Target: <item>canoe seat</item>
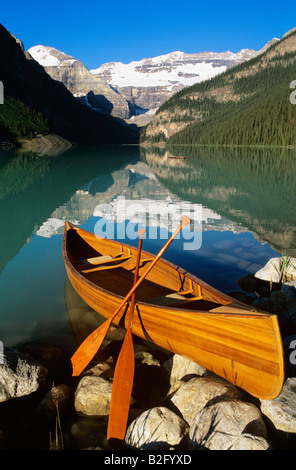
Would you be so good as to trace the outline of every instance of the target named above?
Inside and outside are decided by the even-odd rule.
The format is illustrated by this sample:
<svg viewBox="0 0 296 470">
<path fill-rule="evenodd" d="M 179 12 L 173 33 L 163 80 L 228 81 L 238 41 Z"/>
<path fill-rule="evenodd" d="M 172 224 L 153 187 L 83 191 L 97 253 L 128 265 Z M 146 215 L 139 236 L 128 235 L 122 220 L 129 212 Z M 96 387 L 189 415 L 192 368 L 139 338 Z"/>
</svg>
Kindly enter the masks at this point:
<svg viewBox="0 0 296 470">
<path fill-rule="evenodd" d="M 152 304 L 164 306 L 171 306 L 181 301 L 183 302 L 185 299 L 185 297 L 181 295 L 177 292 L 175 292 L 159 297 L 150 299 L 144 301 L 150 304 Z"/>
<path fill-rule="evenodd" d="M 191 297 L 185 297 L 185 292 L 174 292 L 163 296 L 144 301 L 150 304 L 154 304 L 164 306 L 172 306 L 182 304 L 186 304 L 197 300 L 201 300 L 204 298 L 200 295 Z"/>
<path fill-rule="evenodd" d="M 135 259 L 130 259 L 132 258 L 131 254 L 130 256 L 126 256 L 114 258 L 110 257 L 112 259 L 107 259 L 103 262 L 102 263 L 98 263 L 92 267 L 87 268 L 83 269 L 80 270 L 81 273 L 89 273 L 95 271 L 111 269 L 122 267 L 131 263 L 135 263 Z M 140 267 L 142 267 L 144 263 L 148 262 L 154 259 L 153 257 L 149 257 L 144 259 L 144 258 L 140 260 Z"/>
<path fill-rule="evenodd" d="M 107 263 L 113 261 L 125 260 L 130 258 L 132 254 L 121 253 L 114 256 L 108 255 L 102 255 L 94 257 L 79 260 L 79 264 L 86 266 L 90 265 L 89 264 L 93 265 L 97 265 Z"/>
</svg>

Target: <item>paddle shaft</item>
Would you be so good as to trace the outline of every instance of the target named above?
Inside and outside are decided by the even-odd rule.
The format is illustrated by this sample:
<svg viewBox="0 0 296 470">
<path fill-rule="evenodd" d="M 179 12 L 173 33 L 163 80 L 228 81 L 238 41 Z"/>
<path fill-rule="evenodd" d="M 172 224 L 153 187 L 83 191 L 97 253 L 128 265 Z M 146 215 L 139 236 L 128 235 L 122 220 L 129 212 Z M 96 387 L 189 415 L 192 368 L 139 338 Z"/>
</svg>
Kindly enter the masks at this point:
<svg viewBox="0 0 296 470">
<path fill-rule="evenodd" d="M 132 323 L 136 293 L 134 292 L 132 296 L 129 315 L 129 320 L 126 334 L 120 353 L 118 357 L 114 374 L 108 424 L 107 435 L 107 439 L 123 439 L 125 434 L 131 398 L 134 374 L 134 353 L 132 337 Z M 140 236 L 133 285 L 137 282 L 138 276 L 141 253 L 142 241 L 142 236 L 145 231 L 145 229 L 138 231 Z"/>
<path fill-rule="evenodd" d="M 143 229 L 138 232 L 140 237 L 139 240 L 137 258 L 133 285 L 135 286 L 136 283 L 138 279 L 139 267 L 141 254 L 142 244 L 142 239 L 144 232 L 145 234 L 145 229 Z M 136 294 L 135 291 L 132 295 L 131 305 L 130 308 L 130 313 L 128 329 L 132 327 L 132 322 L 134 307 Z"/>
</svg>

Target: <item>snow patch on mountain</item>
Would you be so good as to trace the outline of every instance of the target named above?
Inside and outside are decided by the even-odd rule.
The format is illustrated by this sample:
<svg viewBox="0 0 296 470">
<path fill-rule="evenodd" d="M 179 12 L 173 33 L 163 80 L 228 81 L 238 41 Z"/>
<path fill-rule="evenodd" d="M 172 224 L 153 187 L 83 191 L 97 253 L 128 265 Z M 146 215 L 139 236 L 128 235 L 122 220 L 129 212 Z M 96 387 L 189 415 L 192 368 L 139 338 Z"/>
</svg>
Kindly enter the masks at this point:
<svg viewBox="0 0 296 470">
<path fill-rule="evenodd" d="M 41 65 L 44 67 L 54 66 L 53 67 L 67 66 L 73 64 L 76 60 L 76 59 L 66 54 L 51 47 L 41 45 L 37 45 L 30 48 L 28 51 L 33 58 Z"/>
<path fill-rule="evenodd" d="M 132 86 L 135 87 L 167 87 L 168 92 L 177 86 L 188 86 L 211 78 L 224 71 L 231 66 L 253 57 L 258 53 L 255 51 L 244 49 L 236 54 L 229 51 L 220 53 L 208 52 L 189 54 L 178 51 L 152 58 L 133 61 L 127 64 L 120 62 L 112 62 L 105 64 L 98 68 L 91 70 L 91 74 L 98 75 L 112 86 L 120 88 Z"/>
</svg>

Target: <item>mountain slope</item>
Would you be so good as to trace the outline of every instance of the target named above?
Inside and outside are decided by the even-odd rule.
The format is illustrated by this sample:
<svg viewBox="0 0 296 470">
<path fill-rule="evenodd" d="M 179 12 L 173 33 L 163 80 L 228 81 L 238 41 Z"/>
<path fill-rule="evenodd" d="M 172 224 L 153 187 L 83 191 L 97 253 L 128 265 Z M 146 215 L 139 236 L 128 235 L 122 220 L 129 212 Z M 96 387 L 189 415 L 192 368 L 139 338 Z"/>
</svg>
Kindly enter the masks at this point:
<svg viewBox="0 0 296 470">
<path fill-rule="evenodd" d="M 179 90 L 213 77 L 225 71 L 230 68 L 256 56 L 267 48 L 270 44 L 279 41 L 275 38 L 260 51 L 256 51 L 247 49 L 243 49 L 237 53 L 233 53 L 229 51 L 219 53 L 215 52 L 203 52 L 190 54 L 178 51 L 156 57 L 143 59 L 126 64 L 119 62 L 112 62 L 102 65 L 98 68 L 91 71 L 94 75 L 115 88 L 131 102 L 140 107 L 147 109 L 156 109 L 174 93 Z"/>
<path fill-rule="evenodd" d="M 219 75 L 212 79 L 188 88 L 176 94 L 163 105 L 159 109 L 146 131 L 145 139 L 152 141 L 164 140 L 169 139 L 169 144 L 178 144 L 261 145 L 291 145 L 295 143 L 295 108 L 290 102 L 290 82 L 296 78 L 296 32 L 290 32 L 260 55 Z"/>
<path fill-rule="evenodd" d="M 16 120 L 20 121 L 24 128 L 21 136 L 30 138 L 37 133 L 54 133 L 79 144 L 118 143 L 126 143 L 135 142 L 135 134 L 128 128 L 109 116 L 102 115 L 88 108 L 77 101 L 64 85 L 52 79 L 45 71 L 24 49 L 21 43 L 0 24 L 0 79 L 4 85 L 4 103 L 0 107 L 0 137 L 10 140 L 18 140 L 20 136 L 20 125 L 16 125 Z"/>
<path fill-rule="evenodd" d="M 33 58 L 41 65 L 52 78 L 63 83 L 73 95 L 81 100 L 85 104 L 99 111 L 124 119 L 130 117 L 131 113 L 129 108 L 129 104 L 125 97 L 115 91 L 97 76 L 93 75 L 84 65 L 81 61 L 54 48 L 40 45 L 30 48 L 28 51 Z"/>
</svg>

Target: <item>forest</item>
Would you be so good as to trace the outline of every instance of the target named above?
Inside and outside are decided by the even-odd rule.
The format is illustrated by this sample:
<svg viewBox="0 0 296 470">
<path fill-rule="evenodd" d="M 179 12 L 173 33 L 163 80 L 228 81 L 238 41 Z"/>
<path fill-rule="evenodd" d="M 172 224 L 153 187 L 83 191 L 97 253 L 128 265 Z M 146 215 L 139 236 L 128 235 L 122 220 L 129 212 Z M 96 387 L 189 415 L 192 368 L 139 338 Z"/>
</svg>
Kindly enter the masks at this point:
<svg viewBox="0 0 296 470">
<path fill-rule="evenodd" d="M 257 145 L 264 146 L 281 146 L 288 147 L 296 144 L 296 106 L 290 98 L 292 92 L 290 85 L 296 78 L 296 52 L 287 52 L 280 54 L 269 54 L 276 45 L 270 48 L 263 54 L 249 61 L 243 63 L 211 79 L 180 91 L 172 97 L 158 109 L 156 116 L 169 115 L 170 122 L 176 122 L 182 120 L 182 116 L 186 116 L 188 123 L 184 129 L 170 137 L 167 142 L 168 147 L 175 145 L 190 145 L 195 144 L 224 146 L 228 145 L 243 146 Z M 166 140 L 163 134 L 158 136 L 158 140 Z M 190 118 L 195 120 L 190 123 Z"/>
</svg>

